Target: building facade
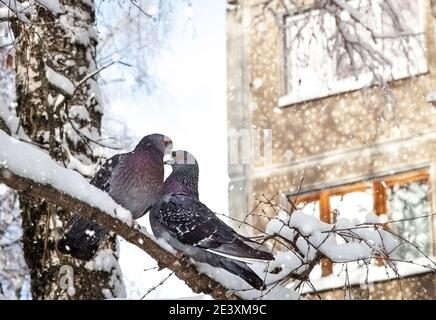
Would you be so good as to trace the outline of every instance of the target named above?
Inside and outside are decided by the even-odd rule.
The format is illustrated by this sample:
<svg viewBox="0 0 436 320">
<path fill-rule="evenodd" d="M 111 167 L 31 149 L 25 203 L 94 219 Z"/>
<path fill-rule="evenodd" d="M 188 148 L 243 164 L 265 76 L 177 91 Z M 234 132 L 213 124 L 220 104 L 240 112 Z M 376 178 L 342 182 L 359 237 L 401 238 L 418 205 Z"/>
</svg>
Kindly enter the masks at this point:
<svg viewBox="0 0 436 320">
<path fill-rule="evenodd" d="M 422 252 L 404 245 L 400 253 L 401 259 L 417 261 L 436 255 L 436 205 L 436 158 L 436 37 L 435 6 L 431 0 L 399 1 L 391 8 L 384 0 L 358 1 L 295 1 L 255 0 L 228 0 L 227 28 L 228 62 L 229 200 L 230 216 L 242 220 L 256 204 L 256 198 L 277 195 L 276 200 L 285 206 L 298 195 L 298 205 L 305 211 L 318 216 L 324 221 L 332 223 L 339 217 L 362 219 L 370 212 L 389 219 L 408 220 L 392 227 L 395 231 L 416 244 Z M 399 290 L 395 281 L 379 277 L 366 292 L 368 298 L 380 298 L 383 287 L 387 298 L 436 298 L 434 273 L 410 269 L 404 275 L 405 290 Z M 325 260 L 320 271 L 324 277 L 334 277 L 338 267 Z M 321 294 L 327 297 L 343 297 L 343 290 L 335 291 L 333 285 L 322 285 Z M 251 153 L 244 152 L 248 140 Z"/>
</svg>

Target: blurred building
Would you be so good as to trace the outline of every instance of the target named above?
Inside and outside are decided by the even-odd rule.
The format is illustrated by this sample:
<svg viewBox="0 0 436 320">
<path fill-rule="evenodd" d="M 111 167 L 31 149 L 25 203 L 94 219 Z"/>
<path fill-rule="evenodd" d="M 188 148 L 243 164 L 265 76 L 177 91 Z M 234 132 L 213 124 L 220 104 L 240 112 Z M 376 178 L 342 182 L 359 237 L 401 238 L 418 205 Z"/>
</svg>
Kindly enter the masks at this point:
<svg viewBox="0 0 436 320">
<path fill-rule="evenodd" d="M 399 254 L 402 260 L 422 261 L 425 256 L 435 256 L 436 218 L 436 207 L 436 154 L 436 32 L 435 11 L 429 0 L 416 0 L 412 6 L 408 0 L 391 1 L 388 7 L 387 1 L 346 1 L 354 10 L 334 5 L 343 1 L 297 1 L 299 6 L 293 6 L 290 1 L 262 0 L 228 0 L 227 28 L 228 40 L 228 134 L 236 139 L 229 145 L 229 211 L 234 218 L 241 219 L 255 206 L 257 197 L 277 195 L 276 199 L 285 207 L 298 196 L 298 205 L 307 212 L 319 216 L 324 222 L 333 222 L 339 217 L 363 220 L 371 212 L 396 220 L 428 216 L 391 225 L 392 229 L 420 247 L 422 253 L 411 246 L 400 247 Z M 435 274 L 411 266 L 405 273 L 401 289 L 398 282 L 381 276 L 363 291 L 370 298 L 436 298 Z M 322 295 L 332 297 L 345 296 L 333 279 L 340 268 L 325 260 L 320 271 L 325 279 L 332 278 L 318 287 Z M 243 145 L 251 142 L 251 157 L 244 154 Z"/>
</svg>

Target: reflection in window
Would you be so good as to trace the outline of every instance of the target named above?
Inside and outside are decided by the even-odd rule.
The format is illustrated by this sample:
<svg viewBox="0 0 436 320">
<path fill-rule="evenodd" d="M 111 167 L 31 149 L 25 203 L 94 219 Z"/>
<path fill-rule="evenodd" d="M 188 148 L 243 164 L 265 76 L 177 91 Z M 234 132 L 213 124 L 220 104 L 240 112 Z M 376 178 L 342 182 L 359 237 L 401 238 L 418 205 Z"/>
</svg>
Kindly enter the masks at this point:
<svg viewBox="0 0 436 320">
<path fill-rule="evenodd" d="M 347 193 L 343 195 L 337 196 L 332 196 L 330 199 L 330 204 L 332 209 L 333 215 L 333 221 L 335 221 L 339 218 L 344 218 L 348 219 L 352 221 L 356 220 L 361 223 L 365 221 L 368 214 L 373 212 L 373 198 L 372 191 L 373 190 L 369 189 L 364 192 L 353 192 Z"/>
<path fill-rule="evenodd" d="M 375 82 L 396 80 L 427 72 L 426 47 L 424 29 L 425 13 L 423 0 L 415 1 L 415 5 L 410 5 L 410 0 L 398 0 L 390 2 L 402 22 L 401 29 L 396 21 L 394 21 L 383 1 L 363 0 L 353 0 L 348 2 L 355 12 L 362 17 L 361 23 L 357 23 L 345 14 L 339 21 L 336 16 L 326 10 L 313 10 L 301 14 L 285 17 L 285 40 L 284 49 L 285 71 L 285 96 L 280 99 L 279 104 L 283 106 L 362 88 Z M 408 32 L 400 31 L 403 26 Z M 371 31 L 365 26 L 370 26 Z"/>
<path fill-rule="evenodd" d="M 404 185 L 397 184 L 388 188 L 389 208 L 389 212 L 391 220 L 398 220 L 416 218 L 431 214 L 430 204 L 428 196 L 429 188 L 427 181 L 419 181 Z M 390 225 L 390 229 L 394 232 L 401 235 L 406 239 L 417 246 L 427 255 L 431 255 L 431 223 L 430 216 L 426 218 L 422 218 L 404 221 L 399 223 L 394 223 Z M 409 260 L 420 257 L 423 255 L 411 246 L 407 244 L 396 249 L 400 259 Z"/>
</svg>

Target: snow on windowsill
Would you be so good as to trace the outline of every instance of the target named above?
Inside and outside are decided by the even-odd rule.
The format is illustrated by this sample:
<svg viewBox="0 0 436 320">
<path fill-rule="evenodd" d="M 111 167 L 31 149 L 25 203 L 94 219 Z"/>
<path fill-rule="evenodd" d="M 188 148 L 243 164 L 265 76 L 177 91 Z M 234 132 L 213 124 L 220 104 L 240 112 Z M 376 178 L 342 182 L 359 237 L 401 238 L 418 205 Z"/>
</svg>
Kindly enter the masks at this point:
<svg viewBox="0 0 436 320">
<path fill-rule="evenodd" d="M 349 270 L 348 274 L 349 276 L 349 285 L 354 286 L 352 285 L 366 284 L 366 278 L 369 284 L 390 280 L 394 280 L 398 277 L 390 267 L 386 268 L 382 266 L 371 265 L 367 267 L 369 268 L 363 267 L 353 270 Z M 333 271 L 333 274 L 322 277 L 319 274 L 310 279 L 313 286 L 318 292 L 345 287 L 346 279 L 345 271 L 341 271 L 341 267 L 337 266 L 340 268 Z M 397 263 L 398 272 L 401 277 L 408 277 L 432 272 L 432 270 L 424 266 L 430 263 L 427 258 L 420 258 L 413 261 L 415 264 L 403 262 Z M 301 293 L 309 293 L 314 292 L 314 289 L 307 285 L 305 285 Z M 436 261 L 436 257 L 429 257 L 434 261 Z"/>
<path fill-rule="evenodd" d="M 289 93 L 285 95 L 280 97 L 278 101 L 278 107 L 282 108 L 291 106 L 295 104 L 316 100 L 325 98 L 340 94 L 346 94 L 344 93 L 355 91 L 371 85 L 373 81 L 373 76 L 369 73 L 362 73 L 357 79 L 353 79 L 353 77 L 350 77 L 341 81 L 336 81 L 332 83 L 327 86 L 317 87 L 319 88 L 313 88 L 309 91 L 306 90 L 304 91 L 300 89 L 295 91 L 293 94 Z M 397 80 L 409 77 L 406 75 L 398 77 L 394 79 Z"/>
<path fill-rule="evenodd" d="M 352 92 L 364 88 L 373 86 L 375 84 L 372 73 L 361 73 L 356 80 L 352 77 L 349 77 L 340 81 L 336 81 L 326 86 L 315 88 L 310 88 L 310 91 L 307 90 L 303 91 L 302 88 L 297 89 L 292 93 L 288 93 L 278 98 L 278 107 L 281 108 L 289 107 L 295 104 L 326 98 L 337 95 Z M 418 69 L 411 73 L 403 72 L 405 73 L 398 72 L 395 76 L 387 74 L 383 76 L 388 82 L 401 80 L 427 74 L 429 70 L 426 64 L 419 67 Z M 432 92 L 427 95 L 427 101 L 430 102 L 429 99 L 436 101 L 436 92 Z"/>
<path fill-rule="evenodd" d="M 304 97 L 298 97 L 290 94 L 279 97 L 278 102 L 278 107 L 281 108 L 290 107 L 293 105 L 297 104 L 311 101 L 325 98 L 338 94 L 337 92 L 325 95 L 321 95 L 314 91 L 312 95 L 308 95 Z"/>
</svg>

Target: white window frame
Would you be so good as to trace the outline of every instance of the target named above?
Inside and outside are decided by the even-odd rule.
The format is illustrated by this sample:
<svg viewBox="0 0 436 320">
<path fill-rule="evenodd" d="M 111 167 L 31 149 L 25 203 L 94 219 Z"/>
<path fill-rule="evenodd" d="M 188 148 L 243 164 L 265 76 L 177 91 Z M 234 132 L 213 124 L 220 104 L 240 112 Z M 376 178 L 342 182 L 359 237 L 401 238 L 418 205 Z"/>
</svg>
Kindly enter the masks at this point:
<svg viewBox="0 0 436 320">
<path fill-rule="evenodd" d="M 337 79 L 336 66 L 336 61 L 333 61 L 331 57 L 327 59 L 332 67 L 323 69 L 328 73 L 324 82 L 319 79 L 320 86 L 315 88 L 317 81 L 306 81 L 301 85 L 299 82 L 301 78 L 298 73 L 291 75 L 289 60 L 293 54 L 291 50 L 297 46 L 296 41 L 292 41 L 292 31 L 289 24 L 294 23 L 294 28 L 297 21 L 303 19 L 320 18 L 321 10 L 315 9 L 310 11 L 292 16 L 284 16 L 285 32 L 283 50 L 283 55 L 284 83 L 283 87 L 284 95 L 279 98 L 278 105 L 283 107 L 298 103 L 326 97 L 337 94 L 343 93 L 360 89 L 374 84 L 374 76 L 369 70 L 341 79 Z M 396 59 L 397 65 L 387 66 L 385 65 L 380 67 L 380 74 L 385 81 L 399 80 L 413 76 L 423 74 L 428 72 L 428 66 L 426 52 L 425 15 L 426 7 L 423 0 L 417 0 L 419 26 L 414 26 L 415 30 L 419 30 L 418 35 L 414 35 L 414 41 L 419 41 L 420 47 L 414 54 L 420 55 L 415 58 L 412 63 L 408 60 Z M 378 48 L 389 42 L 389 39 L 383 39 L 376 42 L 373 46 Z M 317 70 L 312 68 L 307 68 L 308 72 L 315 74 Z M 381 30 L 382 21 L 382 16 L 379 11 L 380 21 L 378 26 Z M 328 13 L 323 12 L 327 19 L 331 19 Z M 382 48 L 379 52 L 384 52 Z M 350 1 L 351 4 L 356 1 Z"/>
</svg>

